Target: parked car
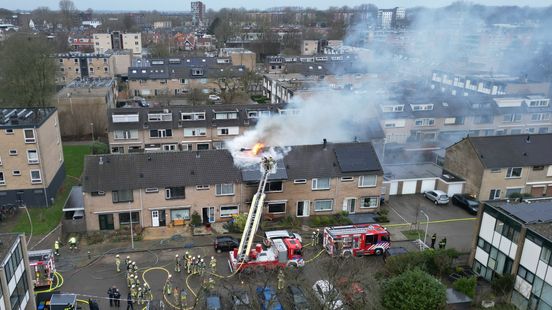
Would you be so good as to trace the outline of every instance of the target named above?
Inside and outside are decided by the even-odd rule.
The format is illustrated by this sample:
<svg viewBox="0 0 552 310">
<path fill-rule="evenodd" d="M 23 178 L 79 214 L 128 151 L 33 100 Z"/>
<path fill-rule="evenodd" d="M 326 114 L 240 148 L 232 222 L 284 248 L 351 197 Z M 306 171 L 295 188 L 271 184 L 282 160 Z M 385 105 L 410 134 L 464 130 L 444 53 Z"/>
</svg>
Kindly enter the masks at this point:
<svg viewBox="0 0 552 310">
<path fill-rule="evenodd" d="M 293 303 L 293 309 L 296 310 L 308 310 L 310 309 L 308 300 L 307 299 L 303 291 L 299 286 L 293 285 L 288 285 L 288 290 L 292 298 L 291 299 Z"/>
<path fill-rule="evenodd" d="M 449 203 L 449 199 L 448 195 L 444 192 L 439 190 L 432 190 L 430 191 L 426 191 L 424 194 L 425 197 L 436 204 L 447 204 Z"/>
<path fill-rule="evenodd" d="M 208 99 L 212 101 L 219 101 L 222 99 L 219 96 L 211 94 L 211 95 L 208 96 Z"/>
<path fill-rule="evenodd" d="M 393 248 L 388 248 L 384 253 L 383 258 L 384 262 L 390 257 L 401 255 L 409 252 L 403 247 L 391 247 Z"/>
<path fill-rule="evenodd" d="M 473 195 L 469 194 L 454 194 L 451 199 L 453 204 L 457 206 L 459 206 L 465 209 L 471 214 L 475 215 L 477 214 L 480 203 Z"/>
<path fill-rule="evenodd" d="M 232 293 L 232 309 L 235 310 L 246 310 L 251 309 L 251 302 L 248 293 L 245 291 L 236 291 Z"/>
<path fill-rule="evenodd" d="M 276 292 L 274 288 L 269 286 L 265 286 L 267 287 L 257 287 L 256 290 L 261 306 L 261 310 L 283 310 L 283 308 L 276 295 Z"/>
<path fill-rule="evenodd" d="M 209 310 L 220 310 L 222 309 L 221 300 L 220 296 L 213 294 L 206 297 L 206 309 Z"/>
<path fill-rule="evenodd" d="M 225 235 L 221 235 L 223 236 L 217 236 L 214 241 L 214 248 L 217 253 L 232 251 L 235 248 L 239 247 L 239 240 L 231 236 Z"/>
<path fill-rule="evenodd" d="M 319 301 L 324 307 L 326 309 L 328 308 L 334 310 L 344 309 L 344 304 L 338 291 L 329 281 L 325 280 L 319 280 L 314 283 L 312 288 L 316 297 Z"/>
</svg>

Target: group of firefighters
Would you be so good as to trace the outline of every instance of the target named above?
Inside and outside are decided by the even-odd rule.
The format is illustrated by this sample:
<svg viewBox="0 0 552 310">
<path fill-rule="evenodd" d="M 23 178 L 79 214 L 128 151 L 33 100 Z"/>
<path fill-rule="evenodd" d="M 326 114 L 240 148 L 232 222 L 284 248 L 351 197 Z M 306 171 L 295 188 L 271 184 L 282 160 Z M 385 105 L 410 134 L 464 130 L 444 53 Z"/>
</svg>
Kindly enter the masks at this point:
<svg viewBox="0 0 552 310">
<path fill-rule="evenodd" d="M 445 249 L 446 247 L 447 240 L 446 237 L 442 239 L 441 240 L 438 245 L 439 249 Z M 435 233 L 432 235 L 431 242 L 431 246 L 430 246 L 433 250 L 435 247 L 436 241 L 437 239 L 437 235 Z"/>
<path fill-rule="evenodd" d="M 141 283 L 138 274 L 138 267 L 135 261 L 131 261 L 130 256 L 127 256 L 124 262 L 126 266 L 127 280 L 127 286 L 129 290 L 129 300 L 134 300 L 140 305 L 144 305 L 147 301 L 151 299 L 151 289 L 147 282 Z M 116 264 L 116 271 L 121 273 L 121 267 L 120 269 L 121 261 L 120 257 L 117 253 L 115 260 Z"/>
<path fill-rule="evenodd" d="M 69 247 L 71 251 L 73 250 L 77 250 L 77 239 L 75 236 L 71 236 L 68 241 Z M 61 255 L 59 253 L 60 248 L 63 244 L 61 242 L 59 238 L 55 241 L 54 246 L 54 252 L 56 256 L 57 256 Z"/>
</svg>

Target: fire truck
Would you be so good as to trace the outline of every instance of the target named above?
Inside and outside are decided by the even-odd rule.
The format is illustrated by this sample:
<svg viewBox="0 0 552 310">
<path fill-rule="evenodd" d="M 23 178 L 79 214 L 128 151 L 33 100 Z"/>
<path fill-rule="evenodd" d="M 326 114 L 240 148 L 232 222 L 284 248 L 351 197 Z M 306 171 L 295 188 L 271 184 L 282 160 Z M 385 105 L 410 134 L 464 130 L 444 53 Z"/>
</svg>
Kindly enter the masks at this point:
<svg viewBox="0 0 552 310">
<path fill-rule="evenodd" d="M 50 287 L 53 281 L 55 270 L 54 254 L 52 250 L 38 250 L 36 251 L 28 251 L 29 264 L 30 264 L 34 286 L 36 288 Z"/>
<path fill-rule="evenodd" d="M 326 227 L 324 230 L 323 241 L 323 245 L 327 253 L 332 256 L 343 256 L 347 257 L 351 256 L 382 255 L 390 246 L 390 240 L 389 233 L 385 228 L 378 224 L 363 224 L 359 225 L 352 225 L 333 227 Z"/>
<path fill-rule="evenodd" d="M 267 158 L 263 158 L 261 165 L 261 177 L 258 189 L 253 198 L 248 216 L 240 242 L 239 247 L 230 252 L 229 265 L 232 272 L 254 267 L 260 267 L 269 268 L 291 266 L 300 267 L 304 266 L 304 261 L 302 258 L 302 246 L 300 241 L 292 235 L 287 238 L 286 237 L 271 240 L 270 247 L 264 249 L 262 244 L 255 244 L 254 250 L 251 248 L 260 223 L 265 196 L 265 189 L 269 174 L 275 173 L 275 162 Z"/>
</svg>

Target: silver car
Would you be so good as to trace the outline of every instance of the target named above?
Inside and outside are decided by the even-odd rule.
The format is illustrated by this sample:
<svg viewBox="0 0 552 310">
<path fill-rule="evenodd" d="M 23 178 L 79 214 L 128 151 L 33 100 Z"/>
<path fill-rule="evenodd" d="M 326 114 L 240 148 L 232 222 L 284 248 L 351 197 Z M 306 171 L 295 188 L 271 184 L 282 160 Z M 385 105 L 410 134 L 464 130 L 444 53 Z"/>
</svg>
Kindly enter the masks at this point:
<svg viewBox="0 0 552 310">
<path fill-rule="evenodd" d="M 449 199 L 448 195 L 444 192 L 439 190 L 433 190 L 429 191 L 425 191 L 424 196 L 428 199 L 432 201 L 437 205 L 440 204 L 447 204 L 449 203 Z"/>
</svg>

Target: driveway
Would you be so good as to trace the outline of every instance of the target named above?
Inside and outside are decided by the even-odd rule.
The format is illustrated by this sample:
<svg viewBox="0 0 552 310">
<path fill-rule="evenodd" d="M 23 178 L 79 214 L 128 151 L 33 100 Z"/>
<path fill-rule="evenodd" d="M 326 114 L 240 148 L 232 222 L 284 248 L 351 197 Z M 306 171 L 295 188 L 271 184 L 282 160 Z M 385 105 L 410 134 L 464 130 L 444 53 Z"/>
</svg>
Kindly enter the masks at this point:
<svg viewBox="0 0 552 310">
<path fill-rule="evenodd" d="M 443 237 L 447 237 L 447 247 L 452 247 L 461 252 L 469 252 L 471 248 L 472 240 L 476 223 L 476 217 L 471 215 L 464 210 L 452 204 L 436 206 L 422 195 L 406 195 L 402 196 L 392 196 L 386 204 L 389 209 L 389 218 L 390 222 L 389 227 L 391 232 L 396 234 L 398 230 L 407 230 L 411 227 L 426 230 L 426 218 L 421 211 L 425 212 L 429 218 L 427 242 L 429 244 L 432 233 L 437 233 L 437 244 Z M 405 224 L 403 227 L 399 224 Z"/>
</svg>

